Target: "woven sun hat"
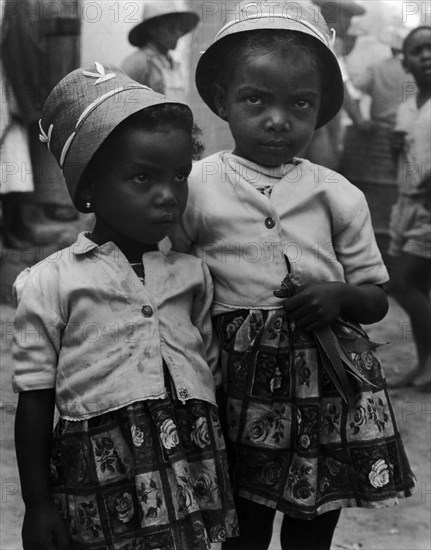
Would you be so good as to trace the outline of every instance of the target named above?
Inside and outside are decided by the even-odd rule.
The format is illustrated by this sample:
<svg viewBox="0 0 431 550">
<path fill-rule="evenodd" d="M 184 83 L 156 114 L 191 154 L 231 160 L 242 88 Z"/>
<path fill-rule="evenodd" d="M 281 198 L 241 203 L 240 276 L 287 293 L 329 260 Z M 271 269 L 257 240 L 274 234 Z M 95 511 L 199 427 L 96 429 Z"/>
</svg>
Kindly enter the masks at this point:
<svg viewBox="0 0 431 550">
<path fill-rule="evenodd" d="M 199 21 L 199 17 L 197 13 L 189 10 L 184 0 L 149 0 L 144 7 L 143 20 L 131 30 L 128 36 L 129 41 L 132 45 L 140 48 L 146 44 L 150 38 L 149 30 L 156 22 L 156 18 L 158 19 L 168 15 L 176 14 L 181 20 L 182 35 L 189 33 L 196 27 Z"/>
<path fill-rule="evenodd" d="M 133 80 L 115 66 L 94 62 L 90 67 L 77 69 L 70 73 L 60 81 L 50 94 L 45 103 L 39 123 L 40 134 L 39 139 L 46 144 L 62 169 L 70 196 L 77 209 L 83 212 L 87 212 L 76 193 L 82 175 L 89 162 L 102 143 L 119 124 L 134 113 L 155 105 L 178 103 L 171 101 L 164 96 Z M 189 111 L 192 118 L 191 110 L 185 105 Z"/>
<path fill-rule="evenodd" d="M 226 38 L 235 34 L 251 32 L 266 29 L 292 31 L 305 34 L 315 39 L 316 43 L 326 52 L 329 76 L 328 80 L 329 84 L 323 96 L 316 125 L 316 129 L 330 121 L 342 107 L 344 96 L 344 88 L 342 75 L 333 47 L 335 36 L 329 29 L 317 6 L 310 1 L 296 2 L 275 2 L 272 6 L 267 2 L 259 2 L 243 1 L 231 20 L 226 23 L 216 36 L 213 42 L 201 56 L 197 65 L 195 78 L 197 89 L 201 97 L 213 112 L 218 115 L 212 92 L 212 85 L 217 76 L 215 66 L 220 57 Z"/>
</svg>

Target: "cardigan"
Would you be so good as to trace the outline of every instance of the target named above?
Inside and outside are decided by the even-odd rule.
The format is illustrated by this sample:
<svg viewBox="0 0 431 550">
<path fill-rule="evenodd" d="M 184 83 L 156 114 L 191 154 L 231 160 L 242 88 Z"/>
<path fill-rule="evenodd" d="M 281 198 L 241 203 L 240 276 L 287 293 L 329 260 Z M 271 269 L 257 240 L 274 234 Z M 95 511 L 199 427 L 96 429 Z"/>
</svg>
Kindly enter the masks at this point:
<svg viewBox="0 0 431 550">
<path fill-rule="evenodd" d="M 382 284 L 389 278 L 374 236 L 369 210 L 363 193 L 338 173 L 302 159 L 296 159 L 288 171 L 264 167 L 227 152 L 218 152 L 196 163 L 189 178 L 189 200 L 181 221 L 170 236 L 176 250 L 193 253 L 207 263 L 214 281 L 214 305 L 213 314 L 231 308 L 280 308 L 284 300 L 275 297 L 272 292 L 278 288 L 289 269 L 294 282 L 299 285 L 313 282 L 340 281 L 355 285 L 367 283 Z M 256 189 L 256 180 L 275 179 L 269 199 Z"/>
</svg>

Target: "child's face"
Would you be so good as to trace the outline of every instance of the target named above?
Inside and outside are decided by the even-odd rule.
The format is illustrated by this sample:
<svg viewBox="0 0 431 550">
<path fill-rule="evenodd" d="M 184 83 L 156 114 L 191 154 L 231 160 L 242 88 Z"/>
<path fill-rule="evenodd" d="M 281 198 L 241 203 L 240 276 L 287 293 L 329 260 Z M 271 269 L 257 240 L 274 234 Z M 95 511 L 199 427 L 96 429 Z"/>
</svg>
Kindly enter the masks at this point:
<svg viewBox="0 0 431 550">
<path fill-rule="evenodd" d="M 152 42 L 163 52 L 167 52 L 176 48 L 178 40 L 183 34 L 181 19 L 174 15 L 167 15 L 160 19 L 160 21 L 155 25 L 151 31 Z"/>
<path fill-rule="evenodd" d="M 191 136 L 181 129 L 158 127 L 151 131 L 135 129 L 125 135 L 120 133 L 117 140 L 118 145 L 115 156 L 109 164 L 109 168 L 105 172 L 94 184 L 92 190 L 92 201 L 97 220 L 103 220 L 104 225 L 109 227 L 109 240 L 118 243 L 127 240 L 143 244 L 152 245 L 162 240 L 184 211 L 188 195 L 188 186 L 187 179 L 190 172 L 193 147 Z"/>
<path fill-rule="evenodd" d="M 404 66 L 414 77 L 419 87 L 424 86 L 430 86 L 431 82 L 431 30 L 427 29 L 420 29 L 410 39 L 404 54 Z"/>
<path fill-rule="evenodd" d="M 321 81 L 319 72 L 310 55 L 304 54 L 299 61 L 296 56 L 276 54 L 261 54 L 248 59 L 245 63 L 237 64 L 224 88 L 218 85 L 214 86 L 214 99 L 220 116 L 228 121 L 235 143 L 234 154 L 263 165 L 276 166 L 291 161 L 293 157 L 303 150 L 311 140 L 314 131 L 319 110 Z"/>
</svg>

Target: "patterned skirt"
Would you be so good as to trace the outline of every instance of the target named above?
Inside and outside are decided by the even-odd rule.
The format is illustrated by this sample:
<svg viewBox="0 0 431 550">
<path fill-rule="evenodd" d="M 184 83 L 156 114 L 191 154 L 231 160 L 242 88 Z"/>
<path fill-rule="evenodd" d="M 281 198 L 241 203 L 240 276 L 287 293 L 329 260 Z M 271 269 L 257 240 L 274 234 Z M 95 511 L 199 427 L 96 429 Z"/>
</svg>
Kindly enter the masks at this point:
<svg viewBox="0 0 431 550">
<path fill-rule="evenodd" d="M 69 528 L 74 549 L 135 550 L 201 550 L 209 548 L 209 542 L 219 542 L 237 534 L 237 524 L 228 477 L 226 451 L 216 406 L 197 400 L 189 400 L 184 404 L 172 397 L 172 392 L 168 390 L 165 398 L 138 402 L 124 408 L 84 421 L 73 422 L 60 419 L 55 430 L 51 469 L 52 491 L 57 507 Z"/>
<path fill-rule="evenodd" d="M 225 385 L 224 422 L 233 490 L 237 495 L 278 510 L 290 516 L 311 519 L 322 513 L 341 507 L 365 507 L 374 508 L 396 504 L 399 498 L 409 496 L 416 491 L 417 484 L 409 465 L 396 423 L 379 360 L 362 327 L 352 323 L 337 323 L 332 328 L 366 382 L 354 382 L 355 395 L 354 406 L 349 409 L 324 369 L 312 334 L 298 329 L 287 320 L 284 309 L 270 310 L 239 310 L 217 316 L 215 321 L 222 348 L 222 362 Z"/>
</svg>

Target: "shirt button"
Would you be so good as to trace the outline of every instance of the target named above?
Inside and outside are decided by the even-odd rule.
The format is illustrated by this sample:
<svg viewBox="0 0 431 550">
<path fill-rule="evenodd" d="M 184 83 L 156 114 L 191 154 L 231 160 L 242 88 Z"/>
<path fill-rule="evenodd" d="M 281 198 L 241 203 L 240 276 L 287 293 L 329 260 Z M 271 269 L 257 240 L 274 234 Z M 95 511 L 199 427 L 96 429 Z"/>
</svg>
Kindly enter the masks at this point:
<svg viewBox="0 0 431 550">
<path fill-rule="evenodd" d="M 275 226 L 275 222 L 273 218 L 269 217 L 265 219 L 265 224 L 268 229 L 271 229 Z"/>
<path fill-rule="evenodd" d="M 148 318 L 152 316 L 153 314 L 153 309 L 150 305 L 146 305 L 142 307 L 141 312 L 143 316 Z"/>
<path fill-rule="evenodd" d="M 184 399 L 188 397 L 189 395 L 189 391 L 185 388 L 181 388 L 178 390 L 178 394 L 180 398 Z"/>
</svg>

